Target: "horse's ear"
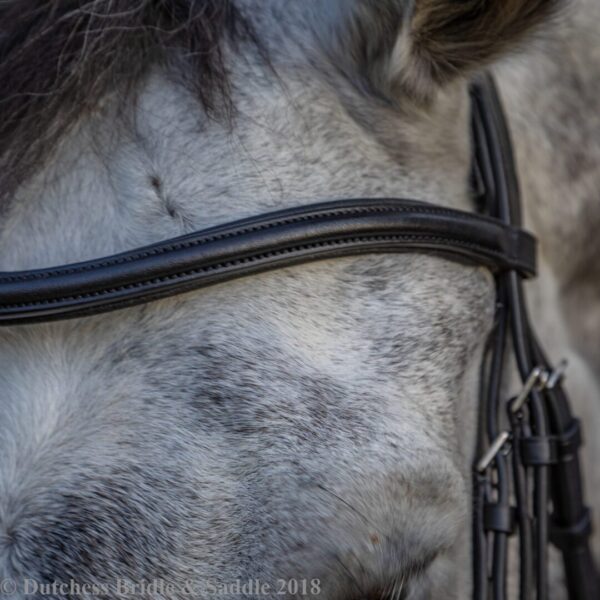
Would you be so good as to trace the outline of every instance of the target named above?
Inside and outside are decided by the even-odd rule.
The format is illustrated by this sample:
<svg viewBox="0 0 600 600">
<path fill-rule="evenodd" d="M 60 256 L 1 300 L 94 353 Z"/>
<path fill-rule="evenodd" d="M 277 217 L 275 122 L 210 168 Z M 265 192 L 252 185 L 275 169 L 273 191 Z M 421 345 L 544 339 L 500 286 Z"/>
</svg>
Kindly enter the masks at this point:
<svg viewBox="0 0 600 600">
<path fill-rule="evenodd" d="M 559 0 L 414 0 L 412 10 L 406 33 L 404 58 L 408 75 L 440 84 L 485 65 L 514 46 L 528 33 L 540 25 L 564 3 Z"/>
<path fill-rule="evenodd" d="M 353 45 L 350 51 L 354 65 L 367 74 L 376 87 L 384 86 L 393 90 L 401 86 L 417 93 L 423 93 L 487 65 L 498 56 L 514 47 L 528 33 L 542 23 L 568 0 L 337 0 L 337 5 L 350 9 L 351 34 L 345 39 Z"/>
</svg>

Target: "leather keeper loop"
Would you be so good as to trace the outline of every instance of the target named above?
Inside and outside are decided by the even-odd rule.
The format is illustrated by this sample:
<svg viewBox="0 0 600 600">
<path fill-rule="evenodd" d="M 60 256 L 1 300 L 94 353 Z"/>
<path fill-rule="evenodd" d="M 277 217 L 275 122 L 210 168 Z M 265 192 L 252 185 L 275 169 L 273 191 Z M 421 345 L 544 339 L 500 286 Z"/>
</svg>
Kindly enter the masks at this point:
<svg viewBox="0 0 600 600">
<path fill-rule="evenodd" d="M 584 512 L 577 522 L 569 526 L 558 525 L 557 523 L 553 523 L 551 528 L 550 537 L 551 542 L 558 548 L 563 550 L 586 544 L 588 539 L 592 533 L 592 523 L 591 512 L 589 508 L 585 508 Z"/>
<path fill-rule="evenodd" d="M 509 535 L 514 534 L 516 523 L 516 511 L 514 507 L 503 504 L 487 503 L 484 508 L 484 526 L 487 531 L 492 531 Z"/>
<path fill-rule="evenodd" d="M 524 438 L 520 440 L 520 446 L 521 458 L 524 465 L 529 466 L 544 466 L 557 464 L 559 456 L 558 447 L 556 438 L 548 436 L 541 437 L 537 436 Z"/>
</svg>

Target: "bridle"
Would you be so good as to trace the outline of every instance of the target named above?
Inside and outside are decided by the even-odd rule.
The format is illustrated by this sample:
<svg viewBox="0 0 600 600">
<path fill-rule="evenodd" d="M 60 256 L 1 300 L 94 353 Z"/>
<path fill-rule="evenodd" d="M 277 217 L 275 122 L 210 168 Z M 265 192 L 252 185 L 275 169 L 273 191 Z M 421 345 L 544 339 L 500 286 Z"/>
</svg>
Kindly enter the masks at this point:
<svg viewBox="0 0 600 600">
<path fill-rule="evenodd" d="M 492 78 L 486 74 L 472 85 L 472 113 L 474 145 L 474 180 L 480 215 L 413 201 L 395 198 L 343 200 L 308 205 L 261 215 L 215 227 L 101 259 L 47 269 L 0 273 L 0 325 L 10 326 L 93 315 L 159 299 L 244 276 L 321 259 L 375 253 L 419 252 L 439 254 L 455 260 L 487 267 L 495 274 L 497 290 L 496 320 L 482 369 L 478 460 L 474 469 L 474 530 L 473 553 L 475 600 L 501 600 L 507 597 L 508 539 L 517 532 L 520 552 L 520 599 L 548 600 L 548 549 L 550 541 L 562 552 L 570 600 L 600 599 L 600 584 L 590 548 L 591 514 L 584 504 L 578 450 L 581 443 L 580 423 L 573 416 L 561 384 L 562 368 L 552 368 L 528 323 L 522 280 L 535 275 L 536 239 L 520 228 L 520 202 L 517 178 L 505 116 Z M 524 387 L 514 399 L 502 400 L 501 383 L 509 340 Z"/>
<path fill-rule="evenodd" d="M 483 367 L 479 436 L 479 457 L 474 469 L 474 527 L 473 552 L 475 600 L 506 599 L 508 538 L 518 530 L 520 557 L 520 599 L 549 599 L 548 562 L 548 546 L 551 541 L 562 553 L 569 600 L 600 599 L 600 582 L 589 544 L 592 528 L 590 511 L 584 504 L 582 479 L 578 451 L 582 443 L 580 422 L 572 416 L 569 401 L 561 385 L 565 364 L 555 368 L 550 365 L 530 325 L 525 303 L 522 276 L 516 269 L 505 269 L 496 276 L 497 302 L 495 329 L 488 342 L 488 351 Z M 519 188 L 506 120 L 496 88 L 491 76 L 486 76 L 472 89 L 472 115 L 475 146 L 474 177 L 483 208 L 503 223 L 516 227 L 521 224 Z M 517 396 L 506 401 L 501 398 L 501 384 L 509 333 L 513 354 L 523 387 Z"/>
</svg>

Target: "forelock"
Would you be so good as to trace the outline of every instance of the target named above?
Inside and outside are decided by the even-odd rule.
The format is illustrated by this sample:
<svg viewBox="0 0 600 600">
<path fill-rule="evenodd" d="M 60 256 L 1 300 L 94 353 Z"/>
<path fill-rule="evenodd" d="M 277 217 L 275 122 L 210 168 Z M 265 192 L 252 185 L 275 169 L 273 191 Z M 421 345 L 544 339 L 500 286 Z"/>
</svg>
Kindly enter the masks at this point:
<svg viewBox="0 0 600 600">
<path fill-rule="evenodd" d="M 82 115 L 96 107 L 101 99 L 111 93 L 125 100 L 130 100 L 141 79 L 153 65 L 165 65 L 169 74 L 194 90 L 201 105 L 210 115 L 230 114 L 231 107 L 224 55 L 226 41 L 234 45 L 242 40 L 256 41 L 247 22 L 230 0 L 60 0 L 0 0 L 0 73 L 0 197 L 11 193 L 40 166 L 61 138 Z"/>
</svg>

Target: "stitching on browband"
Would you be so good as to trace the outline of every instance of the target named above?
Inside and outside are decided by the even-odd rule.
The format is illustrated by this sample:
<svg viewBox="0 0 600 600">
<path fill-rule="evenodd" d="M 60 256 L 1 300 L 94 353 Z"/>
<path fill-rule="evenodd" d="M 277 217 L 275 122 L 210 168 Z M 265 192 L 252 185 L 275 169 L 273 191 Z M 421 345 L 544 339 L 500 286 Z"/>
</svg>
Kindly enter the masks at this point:
<svg viewBox="0 0 600 600">
<path fill-rule="evenodd" d="M 404 207 L 379 207 L 343 208 L 283 219 L 194 240 L 174 244 L 158 243 L 158 247 L 134 254 L 130 254 L 117 259 L 108 259 L 101 262 L 95 261 L 91 264 L 75 268 L 61 267 L 36 273 L 18 274 L 0 277 L 0 284 L 43 279 L 60 275 L 66 275 L 91 271 L 97 269 L 132 262 L 138 259 L 162 254 L 172 251 L 199 246 L 209 243 L 269 229 L 279 226 L 314 220 L 325 217 L 334 217 L 338 215 L 356 215 L 372 213 L 404 213 L 411 212 L 427 214 L 442 214 L 453 216 L 469 217 L 468 213 L 464 214 L 450 209 L 424 206 Z M 503 226 L 499 222 L 496 226 Z"/>
<path fill-rule="evenodd" d="M 378 241 L 400 241 L 404 240 L 440 242 L 449 243 L 468 248 L 473 248 L 483 252 L 501 257 L 506 256 L 501 252 L 491 249 L 476 243 L 450 238 L 435 236 L 403 235 L 393 235 L 389 236 L 376 236 L 358 237 L 341 240 L 331 240 L 292 247 L 254 255 L 200 268 L 186 271 L 114 288 L 101 290 L 84 294 L 28 303 L 14 304 L 0 304 L 0 309 L 31 308 L 38 306 L 45 306 L 70 301 L 83 300 L 87 298 L 95 298 L 127 290 L 146 287 L 152 284 L 158 284 L 188 276 L 232 267 L 243 264 L 260 261 L 270 257 L 294 253 L 322 247 L 340 245 L 348 245 Z M 126 301 L 127 297 L 122 299 L 114 299 L 117 305 L 122 301 Z M 435 251 L 435 247 L 430 250 Z M 451 253 L 451 249 L 446 250 Z"/>
</svg>

